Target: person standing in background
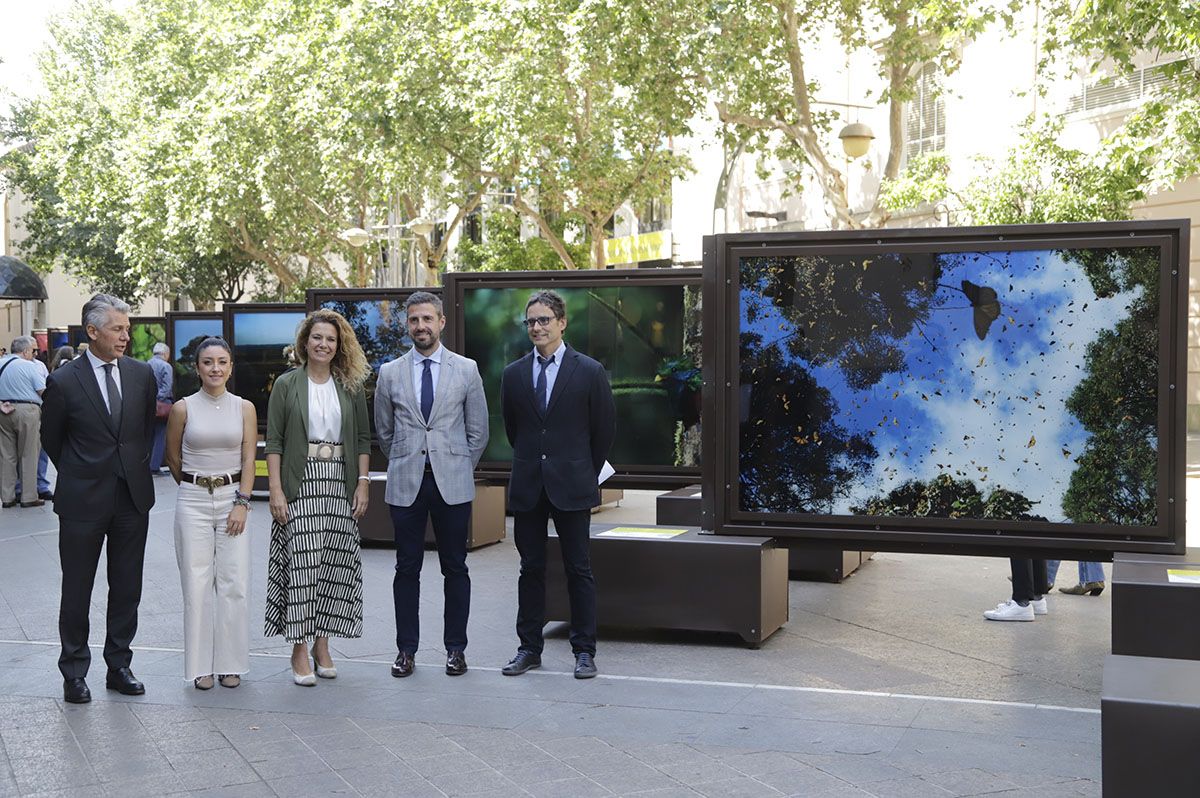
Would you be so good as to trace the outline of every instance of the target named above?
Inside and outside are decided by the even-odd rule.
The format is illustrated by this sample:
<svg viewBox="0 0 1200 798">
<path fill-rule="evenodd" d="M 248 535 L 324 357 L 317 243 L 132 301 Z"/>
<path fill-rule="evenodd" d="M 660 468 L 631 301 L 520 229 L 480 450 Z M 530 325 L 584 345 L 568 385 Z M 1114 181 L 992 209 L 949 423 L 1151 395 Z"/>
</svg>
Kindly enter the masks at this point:
<svg viewBox="0 0 1200 798">
<path fill-rule="evenodd" d="M 26 508 L 44 505 L 44 500 L 34 492 L 38 467 L 40 426 L 42 417 L 42 398 L 47 382 L 33 357 L 37 347 L 31 336 L 19 336 L 12 341 L 12 354 L 0 359 L 0 496 L 4 509 L 18 505 Z"/>
<path fill-rule="evenodd" d="M 173 390 L 174 374 L 169 359 L 169 349 L 165 343 L 154 344 L 152 357 L 148 361 L 154 374 L 156 385 L 156 413 L 150 462 L 150 472 L 155 475 L 162 473 L 164 462 L 164 451 L 166 428 L 169 415 L 174 399 Z"/>
</svg>

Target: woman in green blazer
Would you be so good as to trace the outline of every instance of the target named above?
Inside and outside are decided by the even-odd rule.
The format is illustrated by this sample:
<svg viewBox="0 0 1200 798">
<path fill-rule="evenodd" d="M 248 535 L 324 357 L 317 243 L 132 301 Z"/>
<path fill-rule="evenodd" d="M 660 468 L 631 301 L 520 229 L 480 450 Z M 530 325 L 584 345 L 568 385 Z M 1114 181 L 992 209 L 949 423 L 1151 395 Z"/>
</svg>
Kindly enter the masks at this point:
<svg viewBox="0 0 1200 798">
<path fill-rule="evenodd" d="M 320 308 L 307 316 L 298 329 L 295 350 L 300 366 L 275 380 L 269 400 L 266 446 L 271 512 L 273 520 L 269 561 L 265 633 L 269 636 L 281 635 L 293 644 L 292 665 L 294 683 L 304 686 L 314 685 L 317 677 L 336 678 L 336 669 L 329 654 L 328 637 L 361 637 L 363 623 L 362 574 L 357 523 L 368 507 L 370 433 L 364 383 L 371 370 L 348 322 L 337 312 Z M 308 640 L 313 640 L 310 666 Z"/>
</svg>

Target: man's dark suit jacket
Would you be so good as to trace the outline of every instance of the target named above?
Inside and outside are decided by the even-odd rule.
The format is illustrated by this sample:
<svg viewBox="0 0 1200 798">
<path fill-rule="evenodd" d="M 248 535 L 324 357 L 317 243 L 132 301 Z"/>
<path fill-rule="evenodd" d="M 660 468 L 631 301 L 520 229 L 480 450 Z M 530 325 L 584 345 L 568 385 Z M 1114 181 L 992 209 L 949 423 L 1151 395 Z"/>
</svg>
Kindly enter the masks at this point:
<svg viewBox="0 0 1200 798">
<path fill-rule="evenodd" d="M 119 430 L 113 427 L 89 358 L 85 355 L 74 359 L 49 375 L 43 398 L 41 429 L 42 446 L 58 470 L 53 511 L 64 519 L 97 520 L 112 514 L 116 501 L 119 458 L 134 505 L 140 513 L 147 513 L 154 504 L 155 495 L 149 462 L 154 427 L 156 384 L 151 368 L 145 363 L 124 356 L 117 359 L 121 383 L 122 415 Z"/>
<path fill-rule="evenodd" d="M 508 496 L 509 506 L 514 512 L 529 512 L 537 506 L 543 488 L 554 507 L 565 511 L 589 509 L 601 504 L 597 476 L 610 451 L 615 436 L 615 409 L 610 385 L 604 367 L 595 360 L 567 347 L 556 377 L 544 417 L 537 409 L 533 385 L 533 351 L 506 367 L 502 375 L 501 404 L 507 436 L 514 450 Z"/>
</svg>

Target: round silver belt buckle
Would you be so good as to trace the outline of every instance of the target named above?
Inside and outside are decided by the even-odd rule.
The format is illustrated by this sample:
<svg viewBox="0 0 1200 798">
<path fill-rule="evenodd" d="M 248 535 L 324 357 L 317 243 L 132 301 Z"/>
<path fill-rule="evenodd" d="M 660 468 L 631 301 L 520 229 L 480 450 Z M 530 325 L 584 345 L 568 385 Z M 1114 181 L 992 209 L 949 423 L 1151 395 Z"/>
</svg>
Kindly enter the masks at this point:
<svg viewBox="0 0 1200 798">
<path fill-rule="evenodd" d="M 321 459 L 332 459 L 334 451 L 334 447 L 333 444 L 323 443 L 318 445 L 317 450 L 317 457 Z"/>
</svg>

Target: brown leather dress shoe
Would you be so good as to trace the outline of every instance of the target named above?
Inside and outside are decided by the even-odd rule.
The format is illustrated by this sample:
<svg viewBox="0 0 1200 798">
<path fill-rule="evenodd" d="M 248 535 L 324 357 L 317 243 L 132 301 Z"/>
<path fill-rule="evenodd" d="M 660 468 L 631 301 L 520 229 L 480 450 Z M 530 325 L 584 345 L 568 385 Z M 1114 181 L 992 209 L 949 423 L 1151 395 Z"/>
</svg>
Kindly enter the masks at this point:
<svg viewBox="0 0 1200 798">
<path fill-rule="evenodd" d="M 454 651 L 449 651 L 447 655 L 447 661 L 445 670 L 448 675 L 454 676 L 461 675 L 467 672 L 467 665 L 464 652 L 459 649 Z"/>
<path fill-rule="evenodd" d="M 398 678 L 406 677 L 413 674 L 415 666 L 413 655 L 400 651 L 391 668 L 391 676 Z"/>
</svg>

